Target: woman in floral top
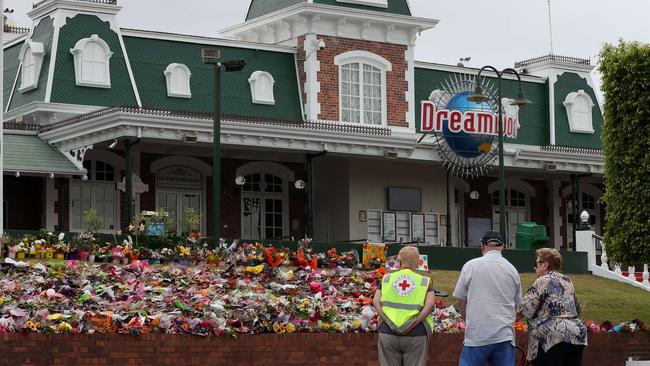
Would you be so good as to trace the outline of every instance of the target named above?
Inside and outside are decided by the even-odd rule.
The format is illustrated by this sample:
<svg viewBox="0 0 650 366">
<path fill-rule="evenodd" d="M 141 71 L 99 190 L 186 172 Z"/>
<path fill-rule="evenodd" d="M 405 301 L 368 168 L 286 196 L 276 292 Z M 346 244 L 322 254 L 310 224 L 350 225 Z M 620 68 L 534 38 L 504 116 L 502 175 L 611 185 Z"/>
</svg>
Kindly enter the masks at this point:
<svg viewBox="0 0 650 366">
<path fill-rule="evenodd" d="M 581 364 L 583 350 L 587 343 L 587 330 L 578 316 L 579 310 L 573 284 L 569 277 L 559 272 L 562 262 L 562 257 L 556 249 L 543 248 L 536 252 L 537 258 L 535 268 L 538 277 L 523 299 L 521 314 L 528 319 L 529 333 L 528 360 L 534 360 L 533 365 L 573 366 Z"/>
</svg>

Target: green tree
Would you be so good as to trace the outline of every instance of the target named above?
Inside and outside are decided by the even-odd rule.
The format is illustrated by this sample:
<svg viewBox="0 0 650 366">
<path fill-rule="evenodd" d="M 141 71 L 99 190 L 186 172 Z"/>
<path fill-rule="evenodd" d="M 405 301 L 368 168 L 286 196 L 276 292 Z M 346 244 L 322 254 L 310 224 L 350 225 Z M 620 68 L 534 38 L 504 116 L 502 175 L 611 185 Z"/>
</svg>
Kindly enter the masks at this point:
<svg viewBox="0 0 650 366">
<path fill-rule="evenodd" d="M 650 45 L 633 42 L 620 41 L 618 45 L 605 44 L 600 55 L 601 60 L 602 84 L 605 101 L 605 118 L 603 130 L 603 142 L 605 158 L 605 170 L 606 192 L 604 198 L 607 207 L 605 240 L 608 256 L 615 261 L 625 264 L 650 263 Z"/>
</svg>

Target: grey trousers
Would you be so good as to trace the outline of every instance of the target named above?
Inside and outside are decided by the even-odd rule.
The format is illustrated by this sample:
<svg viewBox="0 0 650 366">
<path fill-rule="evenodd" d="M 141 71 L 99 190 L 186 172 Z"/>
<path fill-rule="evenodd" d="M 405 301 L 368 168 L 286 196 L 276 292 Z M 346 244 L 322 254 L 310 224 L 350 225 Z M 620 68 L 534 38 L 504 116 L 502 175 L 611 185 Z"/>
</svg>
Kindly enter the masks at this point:
<svg viewBox="0 0 650 366">
<path fill-rule="evenodd" d="M 428 340 L 427 336 L 410 337 L 379 333 L 379 339 L 378 346 L 380 366 L 426 366 L 428 353 Z"/>
</svg>

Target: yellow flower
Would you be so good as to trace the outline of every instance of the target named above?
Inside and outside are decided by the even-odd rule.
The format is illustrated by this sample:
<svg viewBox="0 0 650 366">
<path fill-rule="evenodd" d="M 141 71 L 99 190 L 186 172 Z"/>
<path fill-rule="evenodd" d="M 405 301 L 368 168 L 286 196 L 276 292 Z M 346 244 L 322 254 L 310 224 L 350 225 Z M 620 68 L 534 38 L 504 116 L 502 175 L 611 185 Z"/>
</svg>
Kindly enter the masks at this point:
<svg viewBox="0 0 650 366">
<path fill-rule="evenodd" d="M 280 334 L 284 333 L 286 331 L 284 326 L 283 325 L 278 323 L 274 323 L 273 327 L 273 331 L 274 329 L 275 333 Z"/>
<path fill-rule="evenodd" d="M 290 323 L 288 323 L 285 328 L 287 333 L 291 333 L 295 332 L 296 328 L 294 324 Z"/>
<path fill-rule="evenodd" d="M 183 246 L 179 246 L 179 255 L 182 256 L 189 256 L 190 254 L 190 249 Z"/>
<path fill-rule="evenodd" d="M 354 330 L 355 329 L 359 329 L 361 325 L 360 321 L 357 319 L 355 319 L 353 323 Z"/>
<path fill-rule="evenodd" d="M 334 322 L 333 325 L 333 327 L 335 330 L 340 332 L 343 328 L 343 325 L 342 324 L 338 322 Z"/>
<path fill-rule="evenodd" d="M 67 332 L 72 330 L 72 326 L 66 322 L 61 322 L 59 325 L 59 331 L 63 332 Z"/>
</svg>

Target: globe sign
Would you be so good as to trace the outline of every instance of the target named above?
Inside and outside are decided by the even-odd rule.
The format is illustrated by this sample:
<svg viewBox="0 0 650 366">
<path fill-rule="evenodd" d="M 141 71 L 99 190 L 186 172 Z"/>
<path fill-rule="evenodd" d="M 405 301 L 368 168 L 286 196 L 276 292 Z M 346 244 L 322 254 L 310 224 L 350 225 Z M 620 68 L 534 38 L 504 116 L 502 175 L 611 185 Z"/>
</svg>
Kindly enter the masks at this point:
<svg viewBox="0 0 650 366">
<path fill-rule="evenodd" d="M 442 133 L 450 149 L 455 152 L 458 156 L 466 158 L 474 158 L 491 151 L 494 136 L 490 135 L 476 134 L 469 134 L 463 131 L 457 132 L 453 132 L 449 130 L 448 121 L 443 123 Z M 472 92 L 466 91 L 457 94 L 451 98 L 447 104 L 446 108 L 450 110 L 457 110 L 463 113 L 467 111 L 486 111 L 493 112 L 491 107 L 487 102 L 477 103 L 467 100 Z"/>
</svg>

